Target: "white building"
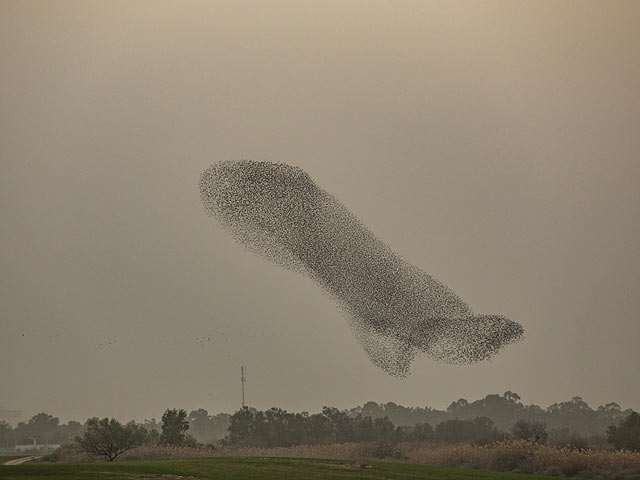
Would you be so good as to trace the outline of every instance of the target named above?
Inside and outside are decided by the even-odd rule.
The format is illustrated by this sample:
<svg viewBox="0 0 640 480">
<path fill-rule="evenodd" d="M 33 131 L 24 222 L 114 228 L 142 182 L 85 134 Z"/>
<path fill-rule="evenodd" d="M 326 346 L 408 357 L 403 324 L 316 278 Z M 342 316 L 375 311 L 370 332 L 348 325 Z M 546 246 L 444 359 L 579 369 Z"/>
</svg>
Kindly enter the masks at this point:
<svg viewBox="0 0 640 480">
<path fill-rule="evenodd" d="M 31 451 L 46 452 L 50 452 L 56 450 L 60 447 L 60 444 L 40 444 L 32 443 L 34 444 L 29 444 L 15 445 L 15 452 L 27 452 Z"/>
</svg>

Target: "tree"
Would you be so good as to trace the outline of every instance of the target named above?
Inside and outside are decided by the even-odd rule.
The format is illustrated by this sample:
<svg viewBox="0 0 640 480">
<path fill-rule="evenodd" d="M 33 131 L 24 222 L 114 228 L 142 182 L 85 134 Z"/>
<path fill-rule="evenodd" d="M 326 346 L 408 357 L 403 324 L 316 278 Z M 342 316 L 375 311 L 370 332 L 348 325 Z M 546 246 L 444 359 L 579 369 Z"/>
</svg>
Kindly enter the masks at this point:
<svg viewBox="0 0 640 480">
<path fill-rule="evenodd" d="M 492 420 L 486 417 L 479 417 L 472 420 L 451 419 L 437 425 L 435 429 L 435 436 L 436 440 L 446 443 L 467 443 L 484 444 L 492 442 L 498 439 L 500 435 Z"/>
<path fill-rule="evenodd" d="M 184 446 L 188 439 L 186 433 L 189 428 L 189 423 L 187 419 L 187 412 L 182 409 L 167 409 L 162 417 L 162 433 L 160 437 L 160 443 L 164 445 L 177 446 Z"/>
<path fill-rule="evenodd" d="M 515 403 L 519 403 L 521 399 L 521 397 L 516 393 L 509 390 L 504 393 L 503 396 L 508 402 Z"/>
<path fill-rule="evenodd" d="M 610 402 L 604 406 L 599 406 L 598 408 L 598 412 L 603 412 L 608 414 L 612 414 L 616 415 L 621 413 L 622 409 L 619 404 L 618 404 L 614 402 Z"/>
<path fill-rule="evenodd" d="M 0 445 L 3 447 L 8 447 L 8 441 L 9 435 L 12 431 L 13 430 L 11 426 L 8 422 L 1 420 L 0 421 Z"/>
<path fill-rule="evenodd" d="M 212 444 L 226 435 L 230 419 L 230 415 L 224 413 L 215 415 L 210 415 L 206 409 L 198 409 L 190 412 L 187 418 L 189 425 L 189 432 L 199 442 Z"/>
<path fill-rule="evenodd" d="M 424 442 L 433 440 L 434 435 L 434 431 L 432 426 L 428 423 L 418 423 L 413 426 L 408 428 L 407 432 L 407 436 L 409 440 Z"/>
<path fill-rule="evenodd" d="M 339 443 L 343 443 L 355 441 L 356 433 L 354 424 L 348 416 L 345 411 L 341 411 L 337 408 L 324 406 L 322 410 L 322 415 L 328 419 L 332 429 L 333 442 Z"/>
<path fill-rule="evenodd" d="M 469 403 L 466 399 L 462 398 L 452 403 L 447 407 L 447 412 L 451 413 L 455 413 L 458 410 L 466 408 L 469 404 Z"/>
<path fill-rule="evenodd" d="M 234 414 L 231 418 L 230 424 L 228 428 L 229 434 L 229 442 L 233 445 L 248 446 L 252 440 L 252 425 L 254 418 L 254 413 L 249 409 L 245 407 Z"/>
<path fill-rule="evenodd" d="M 373 420 L 373 427 L 374 435 L 377 441 L 381 441 L 385 443 L 388 443 L 394 440 L 395 428 L 394 424 L 387 417 L 382 418 L 377 418 Z"/>
<path fill-rule="evenodd" d="M 309 416 L 308 421 L 308 425 L 310 440 L 308 443 L 318 443 L 325 444 L 332 443 L 333 439 L 333 434 L 331 420 L 326 416 L 322 414 L 314 414 Z"/>
<path fill-rule="evenodd" d="M 533 441 L 542 444 L 546 443 L 548 436 L 545 422 L 531 421 L 521 419 L 515 423 L 512 429 L 513 435 L 520 439 Z"/>
<path fill-rule="evenodd" d="M 43 412 L 35 415 L 26 423 L 22 422 L 19 423 L 15 431 L 16 436 L 18 440 L 24 443 L 30 442 L 31 439 L 35 438 L 38 443 L 51 443 L 54 439 L 56 433 L 59 427 L 59 419 Z"/>
<path fill-rule="evenodd" d="M 190 427 L 189 429 L 195 437 L 200 441 L 216 441 L 210 434 L 210 432 L 216 425 L 206 409 L 198 409 L 190 412 L 187 419 Z"/>
<path fill-rule="evenodd" d="M 614 445 L 618 449 L 624 449 L 636 451 L 640 451 L 640 414 L 633 412 L 618 424 L 618 426 L 610 425 L 607 431 L 607 438 L 608 442 Z"/>
<path fill-rule="evenodd" d="M 110 421 L 108 418 L 99 419 L 97 418 L 92 418 L 87 421 L 85 434 L 76 437 L 76 441 L 84 451 L 90 454 L 104 456 L 108 461 L 112 462 L 121 454 L 131 449 L 144 443 L 147 433 L 144 427 L 137 425 L 133 422 L 123 425 L 112 417 Z"/>
<path fill-rule="evenodd" d="M 57 426 L 54 434 L 51 439 L 52 443 L 60 444 L 64 444 L 69 443 L 73 441 L 75 437 L 82 434 L 84 430 L 84 426 L 80 423 L 76 421 L 70 420 L 68 423 Z"/>
</svg>

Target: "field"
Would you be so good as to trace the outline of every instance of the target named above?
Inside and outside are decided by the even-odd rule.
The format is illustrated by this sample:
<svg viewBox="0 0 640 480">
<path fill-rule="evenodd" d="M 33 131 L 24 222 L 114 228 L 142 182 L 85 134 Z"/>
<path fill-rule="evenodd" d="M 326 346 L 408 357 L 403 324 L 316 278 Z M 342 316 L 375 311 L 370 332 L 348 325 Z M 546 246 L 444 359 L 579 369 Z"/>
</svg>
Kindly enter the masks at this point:
<svg viewBox="0 0 640 480">
<path fill-rule="evenodd" d="M 33 480 L 45 478 L 49 480 L 77 479 L 124 480 L 178 480 L 223 479 L 239 480 L 302 479 L 324 479 L 419 480 L 543 480 L 551 477 L 506 473 L 499 473 L 475 470 L 434 467 L 398 463 L 376 462 L 356 462 L 341 460 L 302 459 L 284 458 L 204 458 L 202 459 L 116 462 L 112 463 L 40 464 L 28 464 L 16 466 L 0 466 L 0 479 Z"/>
</svg>

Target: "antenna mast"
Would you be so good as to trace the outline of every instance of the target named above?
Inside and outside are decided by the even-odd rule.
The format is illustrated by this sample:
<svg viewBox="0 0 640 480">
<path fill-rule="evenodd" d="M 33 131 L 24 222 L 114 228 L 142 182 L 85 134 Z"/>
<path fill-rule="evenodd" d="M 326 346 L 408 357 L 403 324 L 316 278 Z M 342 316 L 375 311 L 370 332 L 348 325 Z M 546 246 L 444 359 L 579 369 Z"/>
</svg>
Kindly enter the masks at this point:
<svg viewBox="0 0 640 480">
<path fill-rule="evenodd" d="M 246 366 L 242 365 L 241 368 L 241 374 L 242 394 L 242 407 L 244 410 L 245 406 L 245 392 L 244 387 L 246 379 Z"/>
</svg>

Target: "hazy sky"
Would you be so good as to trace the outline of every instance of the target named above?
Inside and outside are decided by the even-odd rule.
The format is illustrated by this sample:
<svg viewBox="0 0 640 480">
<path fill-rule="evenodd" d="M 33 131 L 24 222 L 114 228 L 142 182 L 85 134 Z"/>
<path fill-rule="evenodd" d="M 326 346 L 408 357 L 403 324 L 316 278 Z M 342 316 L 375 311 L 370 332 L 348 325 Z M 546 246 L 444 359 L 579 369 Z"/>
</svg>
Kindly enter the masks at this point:
<svg viewBox="0 0 640 480">
<path fill-rule="evenodd" d="M 444 408 L 453 400 L 512 390 L 543 407 L 581 394 L 593 407 L 611 401 L 640 410 L 640 2 L 539 1 L 533 2 L 326 1 L 250 2 L 0 1 L 0 406 L 23 410 L 25 418 L 43 410 L 66 419 L 113 415 L 122 419 L 159 417 L 167 407 L 232 412 L 240 406 L 240 364 L 247 364 L 247 400 L 254 407 L 317 411 L 325 404 L 345 408 L 371 400 Z M 490 362 L 460 367 L 440 365 L 422 356 L 406 381 L 393 378 L 371 364 L 339 310 L 311 281 L 246 253 L 205 215 L 198 193 L 199 174 L 213 162 L 245 158 L 283 162 L 304 168 L 320 186 L 337 197 L 392 249 L 454 289 L 476 312 L 503 314 L 523 324 L 527 338 Z"/>
</svg>

